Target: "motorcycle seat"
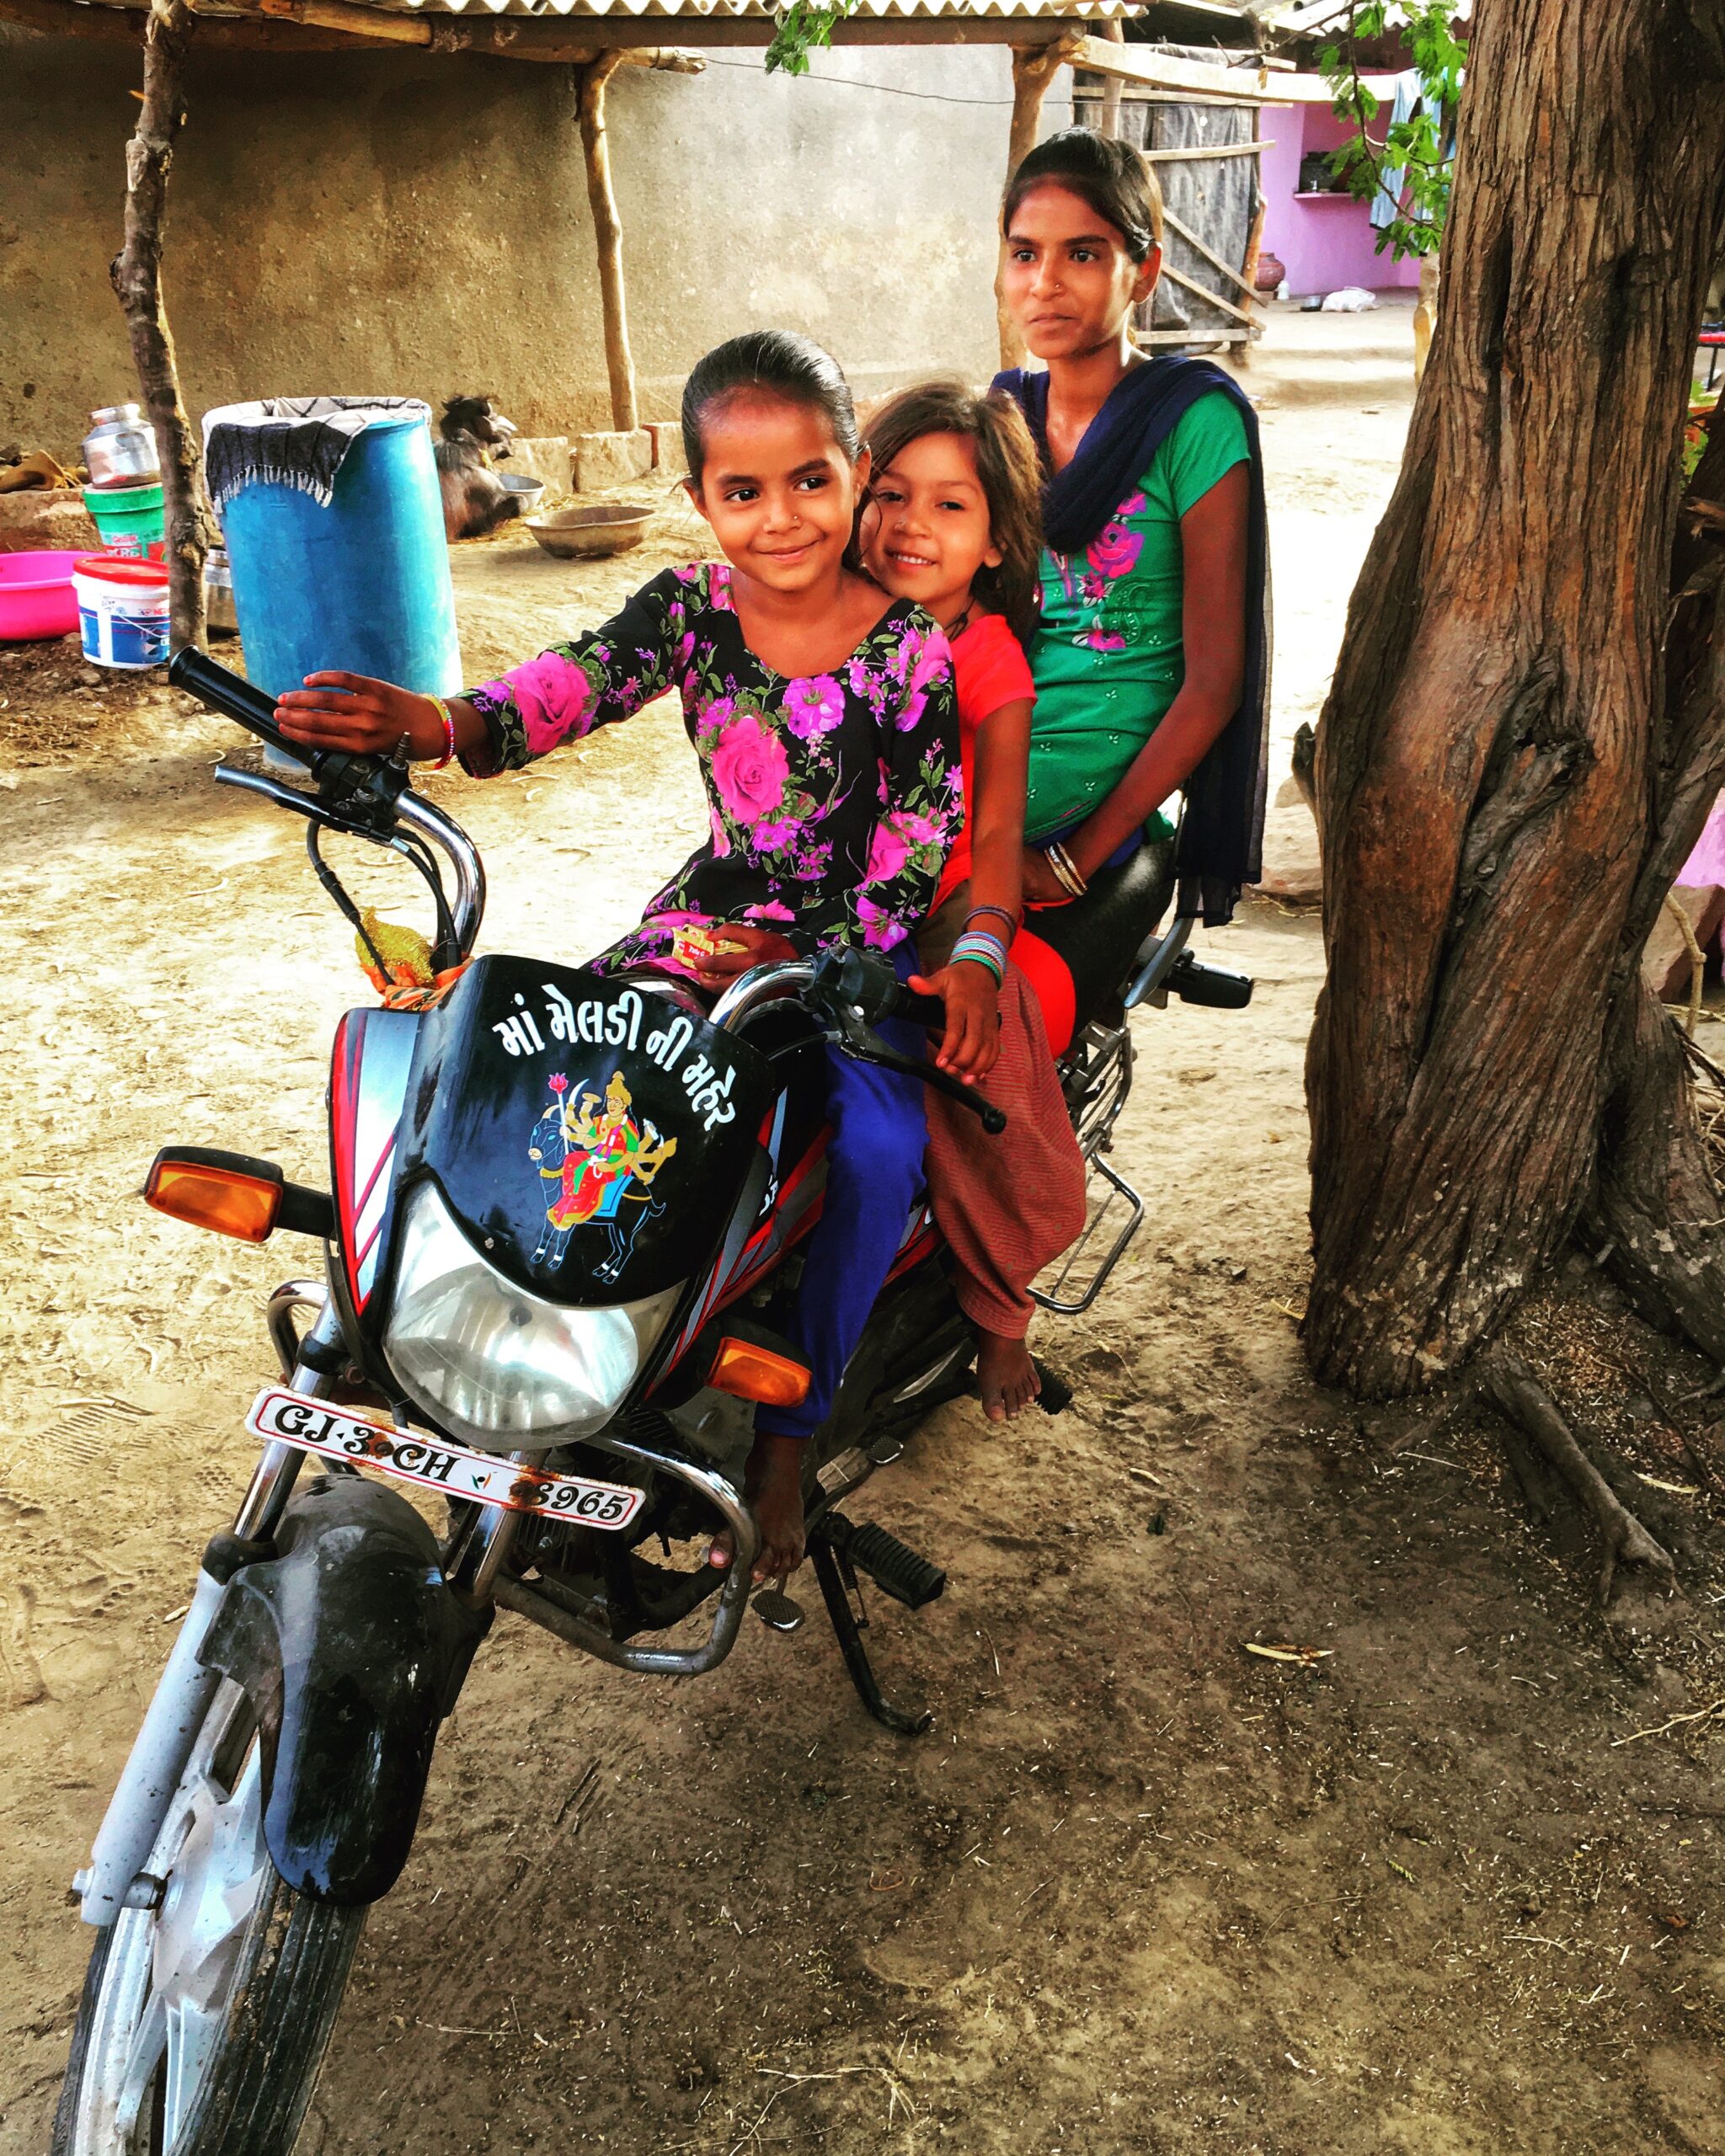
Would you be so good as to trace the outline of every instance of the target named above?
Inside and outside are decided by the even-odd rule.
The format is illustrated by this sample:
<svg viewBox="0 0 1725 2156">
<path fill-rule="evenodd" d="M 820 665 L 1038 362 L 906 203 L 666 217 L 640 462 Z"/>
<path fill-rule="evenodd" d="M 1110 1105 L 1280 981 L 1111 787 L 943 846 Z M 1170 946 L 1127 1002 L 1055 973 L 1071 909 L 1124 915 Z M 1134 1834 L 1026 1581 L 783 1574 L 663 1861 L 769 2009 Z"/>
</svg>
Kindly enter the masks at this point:
<svg viewBox="0 0 1725 2156">
<path fill-rule="evenodd" d="M 1136 954 L 1173 899 L 1175 841 L 1170 837 L 1146 842 L 1119 867 L 1100 870 L 1091 880 L 1085 896 L 1071 905 L 1034 910 L 1028 914 L 1025 926 L 1058 954 L 1072 976 L 1076 1005 L 1075 1036 L 1119 994 L 1132 974 Z"/>
</svg>

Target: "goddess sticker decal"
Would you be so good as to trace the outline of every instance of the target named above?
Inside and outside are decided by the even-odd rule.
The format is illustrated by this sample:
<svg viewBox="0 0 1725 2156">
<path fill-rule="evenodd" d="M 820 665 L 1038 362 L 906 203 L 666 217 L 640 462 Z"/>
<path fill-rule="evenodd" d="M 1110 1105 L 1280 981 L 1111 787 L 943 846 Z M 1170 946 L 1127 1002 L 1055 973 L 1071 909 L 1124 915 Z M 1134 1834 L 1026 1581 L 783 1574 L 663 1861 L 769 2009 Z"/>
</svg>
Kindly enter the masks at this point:
<svg viewBox="0 0 1725 2156">
<path fill-rule="evenodd" d="M 650 1185 L 678 1148 L 676 1137 L 664 1138 L 649 1118 L 638 1125 L 632 1113 L 632 1097 L 621 1070 L 614 1070 L 603 1095 L 585 1087 L 572 1107 L 569 1077 L 558 1073 L 547 1080 L 552 1098 L 532 1129 L 528 1157 L 537 1165 L 546 1203 L 546 1221 L 531 1262 L 553 1271 L 561 1266 L 574 1230 L 590 1225 L 603 1225 L 610 1240 L 607 1256 L 593 1271 L 595 1279 L 613 1283 L 627 1262 L 644 1220 L 663 1214 L 665 1203 L 651 1196 Z"/>
</svg>

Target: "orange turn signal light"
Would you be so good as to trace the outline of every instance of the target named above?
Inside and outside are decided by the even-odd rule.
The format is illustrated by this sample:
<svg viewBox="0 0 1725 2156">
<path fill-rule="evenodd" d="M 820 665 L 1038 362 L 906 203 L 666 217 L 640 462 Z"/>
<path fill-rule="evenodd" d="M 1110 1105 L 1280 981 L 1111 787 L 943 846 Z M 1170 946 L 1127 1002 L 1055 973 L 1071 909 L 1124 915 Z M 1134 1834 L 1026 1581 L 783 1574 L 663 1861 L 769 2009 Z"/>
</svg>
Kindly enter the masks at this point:
<svg viewBox="0 0 1725 2156">
<path fill-rule="evenodd" d="M 275 1225 L 284 1195 L 279 1171 L 275 1180 L 231 1167 L 162 1155 L 152 1163 L 142 1195 L 153 1209 L 183 1221 L 256 1244 L 267 1240 Z"/>
<path fill-rule="evenodd" d="M 722 1337 L 714 1353 L 707 1380 L 708 1386 L 746 1400 L 782 1408 L 801 1405 L 810 1387 L 812 1374 L 805 1365 L 752 1342 L 729 1336 Z"/>
</svg>

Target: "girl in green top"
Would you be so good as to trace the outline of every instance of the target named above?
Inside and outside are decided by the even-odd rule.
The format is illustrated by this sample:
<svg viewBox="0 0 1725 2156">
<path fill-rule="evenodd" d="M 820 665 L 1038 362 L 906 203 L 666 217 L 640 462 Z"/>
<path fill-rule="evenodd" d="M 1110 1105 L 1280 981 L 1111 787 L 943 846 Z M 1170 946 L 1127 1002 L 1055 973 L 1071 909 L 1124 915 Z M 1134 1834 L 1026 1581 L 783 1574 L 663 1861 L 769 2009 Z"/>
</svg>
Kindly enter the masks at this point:
<svg viewBox="0 0 1725 2156">
<path fill-rule="evenodd" d="M 1262 488 L 1251 406 L 1222 371 L 1193 359 L 1146 360 L 1131 340 L 1132 312 L 1151 292 L 1161 268 L 1162 203 L 1155 173 L 1135 147 L 1072 128 L 1039 145 L 1013 173 L 1003 206 L 1002 296 L 1042 371 L 997 377 L 1026 408 L 1048 471 L 1042 626 L 1030 655 L 1037 691 L 1030 758 L 1024 886 L 1028 903 L 1060 904 L 1080 894 L 1095 871 L 1130 851 L 1164 801 L 1185 788 L 1204 829 L 1180 909 L 1224 920 L 1255 851 L 1254 819 L 1261 819 L 1263 684 Z"/>
</svg>

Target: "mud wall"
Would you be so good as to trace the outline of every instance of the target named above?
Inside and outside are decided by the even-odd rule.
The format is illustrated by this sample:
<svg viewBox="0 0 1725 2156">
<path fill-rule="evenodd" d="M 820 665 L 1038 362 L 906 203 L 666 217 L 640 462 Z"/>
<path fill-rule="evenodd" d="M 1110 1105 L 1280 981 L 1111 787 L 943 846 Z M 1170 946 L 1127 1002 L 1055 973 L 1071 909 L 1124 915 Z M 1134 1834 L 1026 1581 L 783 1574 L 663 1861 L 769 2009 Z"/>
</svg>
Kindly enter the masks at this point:
<svg viewBox="0 0 1725 2156">
<path fill-rule="evenodd" d="M 168 300 L 192 410 L 246 397 L 323 392 L 413 393 L 436 401 L 458 390 L 489 389 L 530 433 L 609 424 L 591 230 L 569 68 L 467 56 L 437 58 L 396 50 L 377 56 L 203 56 L 194 63 L 188 125 L 174 163 L 168 253 Z M 1011 77 L 1004 49 L 842 51 L 819 57 L 820 80 L 764 77 L 758 53 L 713 54 L 698 77 L 623 69 L 606 95 L 644 417 L 671 417 L 683 376 L 704 348 L 740 328 L 773 323 L 805 330 L 834 350 L 862 394 L 942 368 L 985 377 L 994 366 L 992 215 L 1003 173 Z M 125 141 L 133 120 L 138 59 L 126 48 L 0 28 L 0 436 L 71 451 L 93 407 L 136 394 L 107 265 L 120 243 Z"/>
</svg>

